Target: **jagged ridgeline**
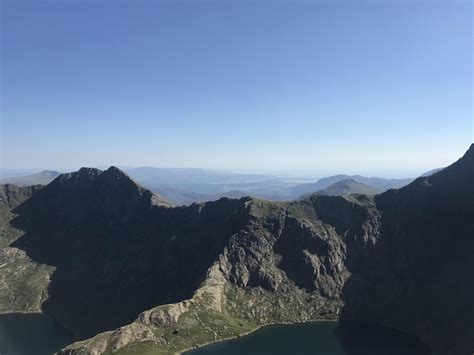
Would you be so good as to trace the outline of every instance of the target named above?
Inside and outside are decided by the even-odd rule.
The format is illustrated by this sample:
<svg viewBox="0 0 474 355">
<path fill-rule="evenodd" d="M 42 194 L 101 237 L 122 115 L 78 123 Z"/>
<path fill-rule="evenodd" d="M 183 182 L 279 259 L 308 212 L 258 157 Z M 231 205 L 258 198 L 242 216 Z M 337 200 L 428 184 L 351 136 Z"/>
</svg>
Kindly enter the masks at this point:
<svg viewBox="0 0 474 355">
<path fill-rule="evenodd" d="M 265 324 L 323 319 L 351 319 L 378 322 L 418 336 L 440 354 L 473 354 L 474 345 L 474 150 L 472 146 L 462 158 L 450 166 L 428 177 L 421 177 L 406 187 L 373 196 L 353 195 L 345 197 L 313 195 L 294 202 L 271 202 L 250 198 L 230 199 L 173 208 L 160 197 L 141 187 L 116 167 L 103 171 L 87 168 L 60 176 L 44 188 L 20 188 L 5 184 L 0 190 L 1 231 L 0 278 L 1 282 L 0 305 L 2 312 L 43 310 L 75 334 L 76 342 L 63 350 L 62 354 L 169 354 L 207 343 L 247 333 Z"/>
</svg>

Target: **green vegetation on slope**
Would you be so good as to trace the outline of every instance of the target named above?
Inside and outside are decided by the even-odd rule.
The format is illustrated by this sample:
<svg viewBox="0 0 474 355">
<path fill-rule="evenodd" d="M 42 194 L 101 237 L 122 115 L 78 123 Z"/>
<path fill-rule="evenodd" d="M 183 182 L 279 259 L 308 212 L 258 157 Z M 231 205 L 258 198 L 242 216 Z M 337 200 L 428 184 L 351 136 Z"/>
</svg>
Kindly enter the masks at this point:
<svg viewBox="0 0 474 355">
<path fill-rule="evenodd" d="M 10 246 L 12 242 L 23 236 L 24 232 L 11 226 L 11 222 L 17 215 L 10 209 L 15 207 L 31 196 L 39 187 L 22 188 L 12 185 L 0 185 L 0 313 L 19 312 L 39 312 L 43 301 L 47 298 L 47 287 L 50 280 L 50 276 L 55 269 L 51 266 L 32 261 L 23 250 L 16 248 Z"/>
</svg>

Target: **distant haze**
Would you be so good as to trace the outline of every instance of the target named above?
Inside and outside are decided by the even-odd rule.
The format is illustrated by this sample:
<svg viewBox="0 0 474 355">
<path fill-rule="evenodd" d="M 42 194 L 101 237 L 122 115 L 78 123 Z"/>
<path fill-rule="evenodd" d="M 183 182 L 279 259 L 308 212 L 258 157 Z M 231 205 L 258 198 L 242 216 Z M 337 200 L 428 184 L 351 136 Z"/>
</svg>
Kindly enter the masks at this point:
<svg viewBox="0 0 474 355">
<path fill-rule="evenodd" d="M 272 1 L 226 2 L 206 1 L 50 2 L 26 1 L 2 1 L 1 134 L 0 168 L 75 169 L 82 166 L 128 166 L 193 167 L 264 173 L 289 173 L 299 175 L 324 176 L 340 174 L 401 178 L 414 177 L 426 171 L 445 166 L 463 154 L 473 140 L 472 107 L 472 1 Z"/>
<path fill-rule="evenodd" d="M 112 171 L 131 177 L 135 182 L 153 191 L 173 205 L 178 205 L 217 200 L 222 197 L 236 198 L 250 196 L 268 200 L 281 201 L 293 200 L 317 193 L 321 195 L 349 195 L 355 193 L 362 193 L 371 195 L 380 193 L 389 189 L 402 187 L 410 183 L 414 179 L 397 179 L 369 178 L 361 176 L 335 175 L 304 183 L 304 178 L 295 178 L 288 180 L 286 176 L 234 173 L 215 170 L 172 168 L 159 168 L 147 167 L 126 169 L 123 171 L 116 167 L 107 168 L 104 173 Z M 5 171 L 0 168 L 0 184 L 13 184 L 19 186 L 48 185 L 62 173 L 55 171 L 43 171 L 28 175 L 19 175 L 15 177 L 2 177 L 14 172 L 14 170 Z M 81 168 L 79 172 L 89 171 L 99 175 L 103 171 L 96 168 Z M 433 171 L 425 173 L 426 176 L 431 175 Z"/>
</svg>

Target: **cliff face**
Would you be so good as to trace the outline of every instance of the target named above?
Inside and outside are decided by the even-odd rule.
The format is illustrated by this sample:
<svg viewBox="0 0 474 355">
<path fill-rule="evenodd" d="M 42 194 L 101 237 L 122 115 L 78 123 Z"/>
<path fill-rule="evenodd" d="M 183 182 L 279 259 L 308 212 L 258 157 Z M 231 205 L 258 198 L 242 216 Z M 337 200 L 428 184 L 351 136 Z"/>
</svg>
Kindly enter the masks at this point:
<svg viewBox="0 0 474 355">
<path fill-rule="evenodd" d="M 432 176 L 420 178 L 400 190 L 391 190 L 375 197 L 362 195 L 338 196 L 315 196 L 289 203 L 278 203 L 247 198 L 223 200 L 171 209 L 161 198 L 138 186 L 118 169 L 112 168 L 104 172 L 93 169 L 82 169 L 76 173 L 63 175 L 13 210 L 9 227 L 19 233 L 9 248 L 22 251 L 38 265 L 48 265 L 54 268 L 42 308 L 76 333 L 77 339 L 94 338 L 73 344 L 63 352 L 72 354 L 129 353 L 168 353 L 244 333 L 268 323 L 304 321 L 314 319 L 355 319 L 379 322 L 417 335 L 441 354 L 470 354 L 474 350 L 473 291 L 474 213 L 474 147 L 462 159 Z"/>
<path fill-rule="evenodd" d="M 44 297 L 49 276 L 53 271 L 50 266 L 37 263 L 30 259 L 24 251 L 10 246 L 10 244 L 22 235 L 22 231 L 12 228 L 10 222 L 15 216 L 11 209 L 17 206 L 30 198 L 39 191 L 43 187 L 39 185 L 27 187 L 21 187 L 10 184 L 0 185 L 0 313 L 9 312 L 36 312 L 40 310 L 41 304 Z"/>
<path fill-rule="evenodd" d="M 43 310 L 52 315 L 80 339 L 94 335 L 101 331 L 113 329 L 132 321 L 139 313 L 158 304 L 172 303 L 190 297 L 204 277 L 207 269 L 222 249 L 227 236 L 239 228 L 239 201 L 224 200 L 211 204 L 172 209 L 158 196 L 140 187 L 118 169 L 112 168 L 104 172 L 94 169 L 82 169 L 75 173 L 60 176 L 37 194 L 14 210 L 16 216 L 10 224 L 26 233 L 11 245 L 25 252 L 36 262 L 54 266 L 55 270 L 48 287 L 48 298 L 43 304 Z"/>
<path fill-rule="evenodd" d="M 20 187 L 16 185 L 10 184 L 0 184 L 0 208 L 11 209 L 33 196 L 34 193 L 38 191 L 43 186 L 37 185 L 25 187 Z"/>
<path fill-rule="evenodd" d="M 371 268 L 376 271 L 367 278 L 370 285 L 360 295 L 363 301 L 356 298 L 348 298 L 347 313 L 359 318 L 366 314 L 372 319 L 380 321 L 418 335 L 441 353 L 451 354 L 470 353 L 474 352 L 474 307 L 470 304 L 474 298 L 474 284 L 467 280 L 472 280 L 474 274 L 474 149 L 472 145 L 466 155 L 451 166 L 428 177 L 420 178 L 400 190 L 392 190 L 376 197 L 377 208 L 381 215 L 380 240 L 373 252 L 373 257 L 366 260 L 375 260 Z"/>
</svg>

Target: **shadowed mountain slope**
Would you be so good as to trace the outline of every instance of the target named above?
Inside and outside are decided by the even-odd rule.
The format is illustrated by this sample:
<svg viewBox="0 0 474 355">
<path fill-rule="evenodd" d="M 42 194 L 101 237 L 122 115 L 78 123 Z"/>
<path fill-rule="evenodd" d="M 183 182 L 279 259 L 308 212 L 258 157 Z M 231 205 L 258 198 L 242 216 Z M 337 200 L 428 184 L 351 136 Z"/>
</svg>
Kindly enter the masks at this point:
<svg viewBox="0 0 474 355">
<path fill-rule="evenodd" d="M 170 209 L 164 200 L 135 184 L 127 175 L 113 167 L 104 172 L 96 169 L 83 168 L 76 173 L 62 175 L 14 211 L 18 215 L 11 223 L 27 233 L 12 245 L 23 250 L 35 261 L 57 267 L 48 289 L 49 297 L 43 306 L 44 310 L 53 315 L 79 338 L 90 336 L 100 331 L 112 329 L 132 320 L 140 312 L 157 304 L 175 302 L 190 295 L 202 278 L 222 243 L 208 225 L 225 225 L 219 230 L 222 234 L 233 229 L 230 217 L 239 207 L 239 201 L 222 201 L 209 205 Z M 180 264 L 185 259 L 188 265 Z"/>
<path fill-rule="evenodd" d="M 424 173 L 421 175 L 419 176 L 422 177 L 428 177 L 442 170 L 444 168 L 436 168 L 438 169 L 433 169 Z"/>
<path fill-rule="evenodd" d="M 471 304 L 474 297 L 474 285 L 471 281 L 474 276 L 474 183 L 474 147 L 472 144 L 467 153 L 454 164 L 427 177 L 419 178 L 409 185 L 398 190 L 391 190 L 375 197 L 377 208 L 380 214 L 380 238 L 372 253 L 372 257 L 364 259 L 359 266 L 364 277 L 354 274 L 345 285 L 346 303 L 343 315 L 361 319 L 375 320 L 418 335 L 431 344 L 436 351 L 447 354 L 471 354 L 474 350 L 474 309 Z M 354 298 L 354 287 L 362 291 Z"/>
</svg>

